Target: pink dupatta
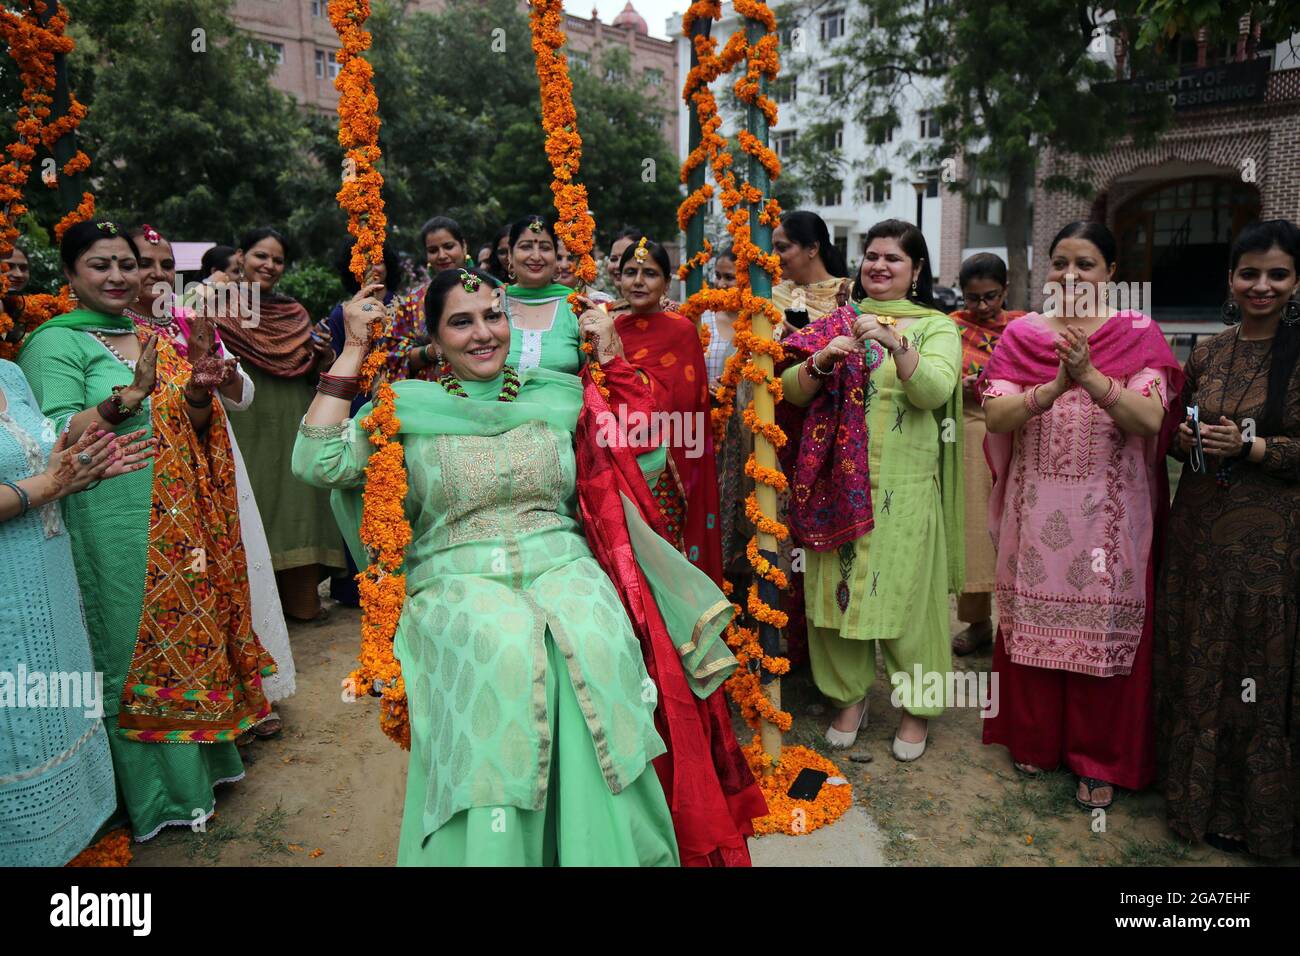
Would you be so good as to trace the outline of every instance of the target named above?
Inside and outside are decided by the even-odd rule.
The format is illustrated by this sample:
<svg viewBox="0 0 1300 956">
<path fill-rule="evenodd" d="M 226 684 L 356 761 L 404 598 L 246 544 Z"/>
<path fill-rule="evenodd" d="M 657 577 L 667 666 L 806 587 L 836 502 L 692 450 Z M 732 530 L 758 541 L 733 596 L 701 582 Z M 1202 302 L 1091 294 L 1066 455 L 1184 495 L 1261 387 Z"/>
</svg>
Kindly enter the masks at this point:
<svg viewBox="0 0 1300 956">
<path fill-rule="evenodd" d="M 1009 655 L 1016 663 L 1075 671 L 1100 676 L 1129 673 L 1152 595 L 1141 575 L 1116 567 L 1112 556 L 1103 571 L 1071 567 L 1064 575 L 1069 587 L 1054 581 L 1052 561 L 1062 561 L 1077 544 L 1068 526 L 1123 527 L 1124 507 L 1135 503 L 1122 498 L 1124 448 L 1113 449 L 1104 466 L 1089 452 L 1086 467 L 1107 467 L 1105 474 L 1063 478 L 1032 481 L 1028 469 L 1042 470 L 1042 454 L 1032 464 L 1020 459 L 1015 502 L 1007 500 L 1016 434 L 988 434 L 983 448 L 995 481 L 989 503 L 989 527 L 996 548 L 1006 523 L 1042 525 L 1038 536 L 1026 536 L 1012 545 L 1017 553 L 999 554 L 999 608 Z M 1164 457 L 1182 416 L 1176 406 L 1182 391 L 1183 371 L 1155 322 L 1141 312 L 1127 311 L 1115 314 L 1088 338 L 1092 364 L 1103 374 L 1125 381 L 1149 368 L 1164 378 L 1170 408 L 1158 434 L 1142 440 L 1141 459 L 1150 493 L 1151 539 L 1134 543 L 1148 565 L 1157 561 L 1168 504 L 1168 483 Z M 1040 314 L 1032 313 L 1007 325 L 977 385 L 977 393 L 988 398 L 992 381 L 1007 381 L 1027 389 L 1053 380 L 1059 364 L 1052 346 L 1055 334 Z M 1081 436 L 1073 431 L 1092 428 L 1091 418 L 1078 419 L 1070 409 L 1079 404 L 1076 394 L 1020 430 L 1023 443 L 1028 428 L 1051 430 L 1038 436 L 1045 443 L 1049 472 L 1056 471 L 1057 451 L 1062 451 L 1069 468 L 1080 467 Z M 1080 494 L 1079 481 L 1092 481 L 1098 494 Z M 1041 513 L 1055 504 L 1062 506 L 1043 522 Z M 1092 587 L 1093 574 L 1105 589 Z M 1091 416 L 1090 399 L 1081 406 Z M 1106 551 L 1114 549 L 1108 537 Z"/>
</svg>

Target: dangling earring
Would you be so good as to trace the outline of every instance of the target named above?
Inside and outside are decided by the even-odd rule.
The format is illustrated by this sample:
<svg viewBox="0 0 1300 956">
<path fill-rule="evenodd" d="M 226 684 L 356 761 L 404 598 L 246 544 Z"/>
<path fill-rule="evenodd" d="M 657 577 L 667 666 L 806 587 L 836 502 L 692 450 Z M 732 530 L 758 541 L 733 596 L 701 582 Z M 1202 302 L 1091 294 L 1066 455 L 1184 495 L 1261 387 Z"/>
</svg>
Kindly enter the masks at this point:
<svg viewBox="0 0 1300 956">
<path fill-rule="evenodd" d="M 1293 297 L 1287 301 L 1283 311 L 1282 320 L 1287 326 L 1293 327 L 1300 323 L 1300 299 Z"/>
<path fill-rule="evenodd" d="M 1221 313 L 1222 319 L 1225 325 L 1233 325 L 1240 321 L 1241 315 L 1240 307 L 1235 298 L 1230 295 L 1221 306 Z"/>
<path fill-rule="evenodd" d="M 911 288 L 911 294 L 914 299 L 918 294 L 918 286 L 917 277 L 914 277 L 913 282 Z"/>
<path fill-rule="evenodd" d="M 518 280 L 515 272 L 512 267 L 508 273 L 508 280 L 510 283 L 514 283 Z"/>
</svg>

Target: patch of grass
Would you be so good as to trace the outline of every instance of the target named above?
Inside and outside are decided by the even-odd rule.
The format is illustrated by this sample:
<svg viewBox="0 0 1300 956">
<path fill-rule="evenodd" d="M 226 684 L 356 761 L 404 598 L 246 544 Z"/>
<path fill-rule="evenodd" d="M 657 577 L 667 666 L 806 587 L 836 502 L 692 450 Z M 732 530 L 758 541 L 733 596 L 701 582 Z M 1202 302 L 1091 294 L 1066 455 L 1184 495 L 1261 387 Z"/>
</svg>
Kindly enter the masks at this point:
<svg viewBox="0 0 1300 956">
<path fill-rule="evenodd" d="M 259 846 L 254 855 L 259 858 L 268 858 L 274 855 L 292 855 L 287 845 L 280 837 L 287 815 L 285 810 L 278 804 L 274 809 L 260 814 L 254 824 L 252 836 Z"/>
<path fill-rule="evenodd" d="M 1006 854 L 1004 849 L 999 846 L 992 846 L 980 860 L 977 865 L 991 867 L 1000 867 L 1006 864 Z"/>
<path fill-rule="evenodd" d="M 219 862 L 221 854 L 227 844 L 242 838 L 246 835 L 239 825 L 225 820 L 221 820 L 213 824 L 211 820 L 206 829 L 194 834 L 186 849 L 187 857 L 192 860 L 199 859 L 210 865 Z"/>
<path fill-rule="evenodd" d="M 1138 841 L 1125 836 L 1118 863 L 1123 865 L 1147 867 L 1167 865 L 1185 860 L 1190 856 L 1190 845 L 1178 840 L 1170 839 L 1155 841 L 1144 838 Z"/>
<path fill-rule="evenodd" d="M 915 858 L 917 851 L 916 837 L 901 827 L 891 827 L 883 831 L 887 841 L 885 851 L 887 859 L 895 863 L 908 861 Z"/>
</svg>

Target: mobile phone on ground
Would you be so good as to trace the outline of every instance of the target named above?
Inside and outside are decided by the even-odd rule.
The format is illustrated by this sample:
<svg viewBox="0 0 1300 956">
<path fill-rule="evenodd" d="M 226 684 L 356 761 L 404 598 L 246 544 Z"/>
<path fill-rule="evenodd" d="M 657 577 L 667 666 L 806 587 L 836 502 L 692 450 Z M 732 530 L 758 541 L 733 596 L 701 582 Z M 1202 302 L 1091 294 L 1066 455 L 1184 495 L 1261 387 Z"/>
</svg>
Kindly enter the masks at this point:
<svg viewBox="0 0 1300 956">
<path fill-rule="evenodd" d="M 789 797 L 801 800 L 815 800 L 828 776 L 828 773 L 804 767 L 800 772 L 787 791 Z"/>
</svg>

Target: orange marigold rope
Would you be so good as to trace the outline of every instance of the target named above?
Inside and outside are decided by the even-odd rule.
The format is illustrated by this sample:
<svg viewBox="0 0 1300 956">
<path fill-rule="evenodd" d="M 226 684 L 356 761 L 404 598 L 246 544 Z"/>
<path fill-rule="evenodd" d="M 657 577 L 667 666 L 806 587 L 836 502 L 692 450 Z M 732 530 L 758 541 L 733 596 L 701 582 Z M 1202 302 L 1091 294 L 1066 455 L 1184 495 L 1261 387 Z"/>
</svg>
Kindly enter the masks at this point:
<svg viewBox="0 0 1300 956">
<path fill-rule="evenodd" d="M 71 93 L 67 113 L 47 123 L 53 107 L 56 80 L 55 55 L 70 53 L 75 47 L 74 40 L 65 33 L 69 17 L 66 9 L 60 4 L 44 26 L 39 19 L 48 7 L 43 0 L 34 0 L 19 11 L 0 8 L 0 32 L 18 68 L 22 85 L 21 104 L 15 124 L 16 140 L 5 147 L 9 158 L 0 169 L 0 261 L 7 260 L 19 235 L 15 222 L 28 211 L 22 197 L 38 145 L 52 152 L 58 139 L 75 132 L 87 110 Z M 57 295 L 44 294 L 24 296 L 23 313 L 26 332 L 30 331 L 54 315 L 69 311 L 73 308 L 66 284 Z M 92 218 L 95 209 L 93 193 L 85 192 L 76 208 L 62 217 L 53 230 L 57 243 L 72 224 Z M 87 170 L 91 160 L 80 149 L 62 167 L 63 174 L 71 176 Z M 0 345 L 0 357 L 14 359 L 18 350 L 18 343 L 4 343 Z M 8 335 L 14 325 L 12 317 L 0 313 L 0 337 Z M 8 291 L 7 269 L 0 269 L 0 296 Z M 43 178 L 48 189 L 58 186 L 57 173 Z"/>
<path fill-rule="evenodd" d="M 572 96 L 572 84 L 566 56 L 560 51 L 567 38 L 561 28 L 563 13 L 563 0 L 532 0 L 530 14 L 531 41 L 540 88 L 543 128 L 546 135 L 546 152 L 552 167 L 551 187 L 558 216 L 556 227 L 557 236 L 576 260 L 574 271 L 580 285 L 569 297 L 569 304 L 576 309 L 578 295 L 597 279 L 597 267 L 591 252 L 594 242 L 594 221 L 590 212 L 586 187 L 575 180 L 581 167 L 582 143 Z M 590 342 L 585 340 L 581 347 L 588 357 L 593 380 L 603 395 L 609 397 L 608 389 L 604 385 L 605 377 Z"/>
<path fill-rule="evenodd" d="M 361 423 L 376 449 L 367 464 L 360 537 L 372 559 L 357 577 L 363 614 L 360 665 L 348 678 L 355 692 L 378 692 L 381 699 L 381 729 L 406 750 L 410 747 L 409 711 L 400 666 L 394 655 L 393 642 L 405 599 L 405 576 L 400 572 L 412 534 L 403 506 L 407 485 L 403 445 L 394 439 L 400 428 L 392 387 L 384 380 L 377 389 L 371 412 Z M 363 55 L 372 42 L 365 25 L 370 13 L 369 0 L 329 0 L 329 18 L 342 44 L 336 56 L 341 66 L 334 85 L 339 92 L 339 142 L 345 152 L 345 179 L 335 198 L 348 214 L 348 230 L 355 239 L 349 268 L 360 282 L 371 265 L 382 263 L 386 224 L 382 194 L 383 177 L 375 167 L 380 158 L 378 103 L 373 84 L 373 69 Z M 368 389 L 386 357 L 378 346 L 367 355 L 361 370 L 363 388 Z M 388 324 L 385 316 L 372 323 L 372 340 L 377 340 Z"/>
<path fill-rule="evenodd" d="M 751 45 L 743 28 L 734 31 L 721 55 L 711 37 L 696 36 L 693 40 L 699 63 L 689 72 L 682 96 L 696 108 L 702 132 L 701 142 L 682 166 L 682 181 L 707 160 L 718 185 L 736 260 L 737 286 L 732 290 L 701 289 L 682 309 L 693 318 L 708 309 L 738 312 L 734 327 L 735 352 L 725 363 L 712 415 L 716 441 L 722 441 L 735 408 L 736 389 L 742 378 L 767 389 L 777 403 L 783 396 L 780 380 L 756 365 L 755 355 L 769 355 L 775 365 L 784 358 L 780 343 L 753 333 L 753 317 L 762 313 L 775 329 L 782 319 L 770 300 L 752 294 L 749 278 L 751 265 L 768 272 L 774 285 L 780 280 L 779 256 L 762 251 L 752 240 L 749 206 L 760 206 L 759 222 L 767 227 L 779 224 L 781 206 L 750 183 L 737 181 L 734 159 L 719 131 L 722 122 L 709 85 L 744 60 L 746 69 L 733 86 L 740 101 L 761 111 L 770 126 L 777 122 L 776 104 L 762 93 L 762 82 L 775 79 L 779 66 L 775 16 L 767 6 L 754 0 L 735 0 L 736 13 L 763 25 L 766 33 Z M 824 785 L 815 801 L 796 801 L 785 795 L 792 781 L 805 766 L 823 770 L 831 777 L 842 776 L 834 763 L 803 747 L 784 747 L 774 767 L 757 734 L 745 753 L 768 802 L 769 815 L 755 822 L 755 833 L 805 834 L 839 818 L 852 802 L 850 785 Z M 789 671 L 788 659 L 764 655 L 756 629 L 732 624 L 725 637 L 741 665 L 725 685 L 749 726 L 757 731 L 765 720 L 785 732 L 792 726 L 792 715 L 773 706 L 763 691 L 761 673 L 783 674 Z M 740 149 L 754 157 L 772 179 L 780 175 L 780 162 L 773 151 L 747 130 L 739 131 Z M 787 626 L 789 616 L 762 601 L 756 581 L 750 587 L 745 601 L 751 619 L 779 628 Z M 746 554 L 757 576 L 783 589 L 790 585 L 786 575 L 759 552 L 757 534 L 747 543 Z M 745 499 L 746 514 L 760 532 L 785 541 L 790 532 L 777 518 L 763 513 L 753 492 Z M 787 440 L 777 424 L 761 421 L 750 407 L 741 415 L 745 426 L 779 450 Z M 785 492 L 788 482 L 779 470 L 761 467 L 752 452 L 743 469 L 755 482 Z M 714 193 L 707 184 L 686 197 L 679 209 L 679 224 L 684 231 Z M 687 36 L 700 17 L 721 18 L 718 0 L 696 0 L 682 19 Z M 678 274 L 684 279 L 708 258 L 704 252 L 684 263 Z"/>
</svg>

